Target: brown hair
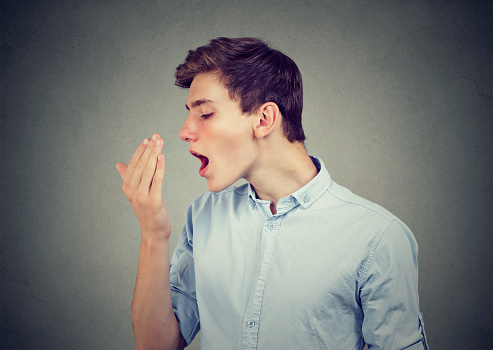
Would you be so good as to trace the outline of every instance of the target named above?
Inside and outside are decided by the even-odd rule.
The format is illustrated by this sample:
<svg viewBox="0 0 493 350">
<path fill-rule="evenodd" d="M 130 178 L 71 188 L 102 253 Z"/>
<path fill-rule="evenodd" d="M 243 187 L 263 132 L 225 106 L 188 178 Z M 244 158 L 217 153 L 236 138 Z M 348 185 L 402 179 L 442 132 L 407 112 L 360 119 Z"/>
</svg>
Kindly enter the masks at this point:
<svg viewBox="0 0 493 350">
<path fill-rule="evenodd" d="M 265 42 L 255 38 L 229 38 L 221 37 L 211 40 L 208 44 L 189 51 L 184 63 L 176 68 L 175 79 L 175 85 L 185 88 L 189 88 L 195 76 L 201 73 L 217 73 L 221 82 L 228 89 L 230 97 L 235 100 L 239 98 L 243 113 L 254 113 L 263 103 L 272 102 L 277 104 L 283 117 L 283 130 L 285 135 L 290 142 L 303 142 L 305 137 L 302 127 L 301 119 L 303 104 L 303 90 L 301 73 L 293 60 L 282 53 L 269 47 Z"/>
</svg>

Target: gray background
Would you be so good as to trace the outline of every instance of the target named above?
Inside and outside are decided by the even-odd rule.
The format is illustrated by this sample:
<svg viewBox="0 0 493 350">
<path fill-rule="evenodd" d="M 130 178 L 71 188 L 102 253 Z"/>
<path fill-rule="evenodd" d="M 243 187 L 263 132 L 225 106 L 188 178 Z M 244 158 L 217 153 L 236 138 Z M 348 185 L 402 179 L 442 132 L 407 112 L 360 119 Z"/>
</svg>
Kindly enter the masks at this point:
<svg viewBox="0 0 493 350">
<path fill-rule="evenodd" d="M 184 105 L 187 92 L 173 86 L 174 69 L 190 50 L 217 36 L 257 36 L 265 39 L 297 61 L 304 78 L 305 90 L 304 122 L 309 153 L 322 157 L 335 181 L 394 212 L 411 227 L 420 246 L 420 301 L 431 349 L 492 349 L 493 330 L 492 279 L 492 226 L 493 72 L 492 7 L 485 2 L 420 0 L 412 1 L 212 1 L 129 1 L 2 1 L 1 178 L 1 349 L 133 349 L 130 311 L 139 247 L 139 226 L 121 190 L 121 179 L 114 166 L 119 161 L 127 162 L 140 142 L 157 131 L 165 139 L 166 172 L 164 194 L 174 229 L 171 251 L 175 245 L 188 203 L 207 188 L 198 174 L 199 162 L 188 154 L 188 146 L 176 136 L 187 115 Z M 197 340 L 192 349 L 200 349 Z"/>
</svg>

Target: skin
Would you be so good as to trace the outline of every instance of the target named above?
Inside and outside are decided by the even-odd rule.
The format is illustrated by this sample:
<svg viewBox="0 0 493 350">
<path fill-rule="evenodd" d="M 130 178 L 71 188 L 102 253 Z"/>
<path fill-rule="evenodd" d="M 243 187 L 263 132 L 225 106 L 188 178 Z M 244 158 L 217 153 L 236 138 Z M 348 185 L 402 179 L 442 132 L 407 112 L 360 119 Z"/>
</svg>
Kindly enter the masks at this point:
<svg viewBox="0 0 493 350">
<path fill-rule="evenodd" d="M 259 198 L 273 202 L 272 209 L 275 213 L 275 205 L 279 199 L 292 193 L 306 184 L 317 174 L 317 170 L 300 142 L 290 143 L 282 133 L 282 116 L 277 105 L 271 102 L 264 103 L 255 113 L 248 115 L 241 112 L 240 102 L 229 99 L 228 91 L 220 82 L 214 73 L 204 73 L 196 76 L 191 85 L 186 105 L 190 112 L 188 117 L 179 134 L 180 139 L 190 143 L 190 149 L 208 157 L 210 161 L 209 168 L 205 176 L 210 191 L 220 191 L 242 178 L 252 184 Z M 212 101 L 200 103 L 197 107 L 197 101 Z"/>
<path fill-rule="evenodd" d="M 282 116 L 277 105 L 272 102 L 265 103 L 254 113 L 248 115 L 241 112 L 240 101 L 230 99 L 227 90 L 213 73 L 204 73 L 196 76 L 192 82 L 186 104 L 189 114 L 179 134 L 180 139 L 190 143 L 190 152 L 208 157 L 208 168 L 201 172 L 207 181 L 208 189 L 217 193 L 243 178 L 252 184 L 259 198 L 271 201 L 271 212 L 275 214 L 277 201 L 304 186 L 317 174 L 317 170 L 300 142 L 288 142 L 282 131 Z M 165 169 L 165 161 L 162 152 L 164 142 L 156 133 L 151 140 L 145 139 L 130 160 L 128 165 L 119 162 L 116 166 L 123 180 L 122 188 L 141 226 L 141 241 L 138 268 L 131 315 L 137 349 L 183 349 L 185 344 L 172 309 L 169 276 L 169 240 L 171 229 L 169 218 L 163 203 L 162 188 Z"/>
<path fill-rule="evenodd" d="M 171 231 L 169 217 L 164 206 L 162 196 L 162 185 L 164 176 L 165 164 L 164 157 L 161 153 L 164 143 L 157 133 L 150 139 L 145 139 L 130 160 L 128 166 L 120 162 L 116 166 L 123 180 L 122 188 L 141 226 L 141 241 L 136 282 L 131 311 L 131 318 L 137 349 L 184 349 L 186 344 L 180 333 L 178 325 L 172 309 L 169 274 L 169 238 Z"/>
<path fill-rule="evenodd" d="M 187 100 L 186 107 L 190 113 L 179 133 L 179 137 L 190 144 L 190 151 L 205 156 L 210 160 L 205 176 L 209 190 L 215 192 L 225 189 L 239 179 L 247 176 L 257 157 L 254 134 L 252 130 L 252 119 L 242 113 L 239 103 L 230 99 L 227 90 L 220 84 L 215 75 L 209 74 L 199 74 L 192 82 Z"/>
</svg>

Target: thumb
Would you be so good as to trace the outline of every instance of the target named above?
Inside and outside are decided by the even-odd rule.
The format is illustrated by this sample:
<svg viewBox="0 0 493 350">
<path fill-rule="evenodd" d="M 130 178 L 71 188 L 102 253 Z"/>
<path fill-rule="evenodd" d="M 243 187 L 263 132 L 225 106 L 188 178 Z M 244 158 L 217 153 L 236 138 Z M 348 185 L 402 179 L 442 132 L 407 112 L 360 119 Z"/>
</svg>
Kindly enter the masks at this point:
<svg viewBox="0 0 493 350">
<path fill-rule="evenodd" d="M 121 162 L 116 164 L 116 168 L 120 174 L 122 178 L 123 181 L 128 167 L 127 166 L 127 165 Z"/>
</svg>

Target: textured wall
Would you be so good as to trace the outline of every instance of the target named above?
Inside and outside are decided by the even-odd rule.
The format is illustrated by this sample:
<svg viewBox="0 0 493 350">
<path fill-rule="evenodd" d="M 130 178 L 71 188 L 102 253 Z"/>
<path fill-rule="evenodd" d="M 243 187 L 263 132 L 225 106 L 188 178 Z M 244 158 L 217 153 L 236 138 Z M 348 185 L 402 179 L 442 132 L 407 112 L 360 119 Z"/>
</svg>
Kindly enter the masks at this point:
<svg viewBox="0 0 493 350">
<path fill-rule="evenodd" d="M 187 52 L 217 36 L 260 36 L 296 60 L 304 76 L 305 88 L 304 122 L 309 153 L 322 157 L 334 179 L 359 194 L 382 205 L 403 219 L 412 229 L 420 246 L 420 296 L 431 349 L 487 349 L 493 337 L 492 263 L 493 93 L 492 7 L 481 2 L 420 0 L 412 1 L 293 1 L 216 1 L 44 0 L 36 1 L 2 1 L 1 178 L 1 349 L 133 349 L 130 310 L 139 244 L 139 227 L 121 190 L 121 179 L 114 166 L 119 161 L 127 162 L 142 139 L 157 131 L 164 137 L 167 168 L 164 196 L 174 227 L 173 248 L 189 202 L 207 188 L 198 174 L 198 162 L 187 153 L 188 146 L 176 136 L 187 115 L 184 105 L 187 92 L 173 86 L 174 68 L 182 62 Z"/>
</svg>

